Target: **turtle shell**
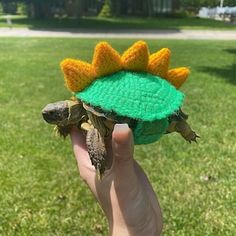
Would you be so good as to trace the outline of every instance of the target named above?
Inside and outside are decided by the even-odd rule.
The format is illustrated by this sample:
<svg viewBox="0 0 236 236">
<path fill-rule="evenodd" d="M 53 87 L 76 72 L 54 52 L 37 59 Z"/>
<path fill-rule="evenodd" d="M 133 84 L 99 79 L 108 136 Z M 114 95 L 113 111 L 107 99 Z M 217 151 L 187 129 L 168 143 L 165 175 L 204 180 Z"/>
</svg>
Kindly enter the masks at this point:
<svg viewBox="0 0 236 236">
<path fill-rule="evenodd" d="M 83 91 L 75 93 L 75 96 L 85 103 L 95 107 L 98 107 L 107 112 L 112 112 L 120 116 L 137 120 L 137 125 L 133 131 L 136 144 L 144 144 L 153 142 L 159 139 L 165 132 L 168 126 L 168 117 L 180 108 L 184 99 L 184 95 L 167 81 L 157 76 L 147 73 L 123 71 L 116 72 L 117 73 L 102 77 L 96 80 L 86 88 Z"/>
<path fill-rule="evenodd" d="M 163 118 L 165 119 L 157 120 L 152 122 L 146 121 L 141 121 L 137 122 L 137 124 L 134 130 L 133 129 L 134 138 L 134 142 L 136 145 L 153 143 L 154 142 L 161 138 L 162 136 L 166 131 L 169 125 L 168 118 Z"/>
</svg>

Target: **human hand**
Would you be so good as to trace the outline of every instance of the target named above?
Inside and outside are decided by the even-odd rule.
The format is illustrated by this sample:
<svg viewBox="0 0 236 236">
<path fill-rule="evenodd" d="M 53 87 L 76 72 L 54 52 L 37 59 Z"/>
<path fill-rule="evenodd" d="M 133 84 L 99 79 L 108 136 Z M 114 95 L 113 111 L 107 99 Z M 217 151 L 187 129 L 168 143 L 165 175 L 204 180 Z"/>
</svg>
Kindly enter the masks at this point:
<svg viewBox="0 0 236 236">
<path fill-rule="evenodd" d="M 83 133 L 76 128 L 71 131 L 71 138 L 74 152 L 77 162 L 80 174 L 82 178 L 87 184 L 95 196 L 102 208 L 108 220 L 110 236 L 126 236 L 131 235 L 140 236 L 144 235 L 147 236 L 156 236 L 161 234 L 162 226 L 162 221 L 161 210 L 155 193 L 146 175 L 142 169 L 133 158 L 133 152 L 134 146 L 132 133 L 127 124 L 119 124 L 115 126 L 112 136 L 112 142 L 107 144 L 107 149 L 110 166 L 110 169 L 106 171 L 101 181 L 97 178 L 95 169 L 90 160 L 86 145 L 86 139 Z"/>
</svg>

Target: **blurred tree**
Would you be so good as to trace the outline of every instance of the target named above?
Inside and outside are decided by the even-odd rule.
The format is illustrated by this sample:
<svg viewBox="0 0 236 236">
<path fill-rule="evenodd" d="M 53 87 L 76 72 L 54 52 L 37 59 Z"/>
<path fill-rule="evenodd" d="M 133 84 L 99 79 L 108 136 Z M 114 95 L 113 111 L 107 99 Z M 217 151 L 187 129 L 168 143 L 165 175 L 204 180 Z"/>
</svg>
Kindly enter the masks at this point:
<svg viewBox="0 0 236 236">
<path fill-rule="evenodd" d="M 1 2 L 4 9 L 5 8 L 4 12 L 7 13 L 8 13 L 9 5 L 11 10 L 12 9 L 14 9 L 14 13 L 18 12 L 17 11 L 17 5 L 18 3 L 25 4 L 25 5 L 27 8 L 27 12 L 30 17 L 40 18 L 44 18 L 50 16 L 50 4 L 55 1 L 51 0 L 48 1 L 44 0 L 0 0 L 0 4 Z M 11 11 L 12 14 L 12 10 Z"/>
<path fill-rule="evenodd" d="M 147 7 L 146 13 L 148 17 L 152 17 L 154 13 L 153 4 L 153 0 L 147 0 L 146 3 L 146 9 Z"/>
<path fill-rule="evenodd" d="M 198 9 L 202 7 L 213 7 L 220 6 L 220 0 L 180 0 L 181 5 L 186 8 L 194 8 Z M 224 6 L 236 6 L 236 0 L 224 0 Z"/>
<path fill-rule="evenodd" d="M 2 0 L 0 1 L 2 5 L 2 10 L 4 14 L 16 14 L 17 12 L 17 1 L 11 0 Z"/>
<path fill-rule="evenodd" d="M 104 4 L 98 16 L 101 17 L 103 17 L 108 18 L 112 16 L 111 1 L 109 0 L 105 0 L 104 3 Z"/>
<path fill-rule="evenodd" d="M 214 7 L 220 5 L 220 0 L 0 0 L 0 3 L 2 3 L 3 13 L 10 14 L 15 14 L 17 10 L 17 3 L 24 4 L 26 9 L 27 15 L 30 17 L 43 19 L 44 18 L 54 17 L 61 14 L 63 11 L 65 16 L 66 15 L 70 17 L 79 17 L 87 15 L 95 15 L 99 12 L 106 17 L 110 17 L 111 15 L 118 16 L 134 16 L 151 17 L 160 14 L 172 14 L 176 12 L 181 9 L 196 13 L 202 6 L 209 7 Z M 236 6 L 236 0 L 224 0 L 224 6 Z"/>
<path fill-rule="evenodd" d="M 85 13 L 85 1 L 83 0 L 65 0 L 65 10 L 66 14 L 70 17 L 79 17 L 84 15 Z"/>
<path fill-rule="evenodd" d="M 227 6 L 236 7 L 236 0 L 224 0 L 224 6 Z"/>
<path fill-rule="evenodd" d="M 36 18 L 41 18 L 39 19 L 47 18 L 52 16 L 50 9 L 50 2 L 52 1 L 42 0 L 25 0 L 26 4 L 27 4 L 28 12 L 29 17 Z"/>
</svg>

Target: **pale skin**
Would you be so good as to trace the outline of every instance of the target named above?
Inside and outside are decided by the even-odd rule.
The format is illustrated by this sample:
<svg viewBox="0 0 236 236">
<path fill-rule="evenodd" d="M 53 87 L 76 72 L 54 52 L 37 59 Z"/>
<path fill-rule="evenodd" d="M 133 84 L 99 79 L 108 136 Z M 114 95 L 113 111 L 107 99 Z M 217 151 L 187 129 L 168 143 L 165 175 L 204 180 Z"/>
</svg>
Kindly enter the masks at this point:
<svg viewBox="0 0 236 236">
<path fill-rule="evenodd" d="M 86 182 L 103 210 L 107 218 L 109 226 L 109 235 L 114 236 L 157 236 L 161 234 L 162 226 L 162 216 L 159 203 L 155 193 L 145 173 L 138 163 L 134 160 L 133 155 L 134 148 L 132 132 L 125 123 L 115 126 L 112 136 L 112 142 L 107 145 L 110 168 L 105 173 L 101 181 L 97 178 L 95 169 L 92 165 L 87 151 L 85 135 L 76 128 L 73 128 L 71 132 L 71 137 L 73 149 L 77 162 L 81 178 Z"/>
</svg>

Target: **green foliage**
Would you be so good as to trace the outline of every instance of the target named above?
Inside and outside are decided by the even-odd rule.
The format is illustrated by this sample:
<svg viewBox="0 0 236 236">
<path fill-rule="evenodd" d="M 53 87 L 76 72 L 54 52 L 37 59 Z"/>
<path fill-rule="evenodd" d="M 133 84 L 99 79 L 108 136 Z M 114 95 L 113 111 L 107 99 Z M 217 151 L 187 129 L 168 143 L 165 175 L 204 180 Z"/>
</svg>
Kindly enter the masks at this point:
<svg viewBox="0 0 236 236">
<path fill-rule="evenodd" d="M 1 2 L 0 3 L 0 16 L 3 12 L 3 10 Z"/>
<path fill-rule="evenodd" d="M 164 8 L 164 1 L 150 0 L 143 1 L 139 0 L 125 1 L 127 0 L 94 0 L 90 1 L 82 0 L 73 0 L 75 1 L 67 0 L 49 0 L 0 0 L 0 4 L 1 2 L 3 4 L 4 12 L 14 14 L 17 12 L 17 4 L 19 7 L 19 3 L 25 4 L 25 9 L 23 9 L 23 12 L 26 12 L 29 17 L 39 19 L 49 18 L 53 18 L 55 14 L 52 9 L 59 6 L 61 12 L 66 13 L 70 16 L 82 16 L 91 15 L 91 11 L 95 15 L 103 2 L 103 6 L 98 16 L 101 17 L 108 18 L 114 15 L 117 16 L 129 15 L 130 16 L 147 16 L 149 17 L 157 15 L 160 16 L 160 12 L 157 12 L 155 6 L 159 5 L 159 6 Z M 172 1 L 173 10 L 167 13 L 163 10 L 163 14 L 168 16 L 169 14 L 174 16 L 182 10 L 187 10 L 188 13 L 192 13 L 196 14 L 200 8 L 204 6 L 208 7 L 212 7 L 219 6 L 221 0 L 180 0 L 176 1 Z M 235 0 L 224 0 L 224 6 L 235 6 Z M 72 15 L 71 9 L 76 10 Z M 18 11 L 22 12 L 22 10 Z"/>
<path fill-rule="evenodd" d="M 224 0 L 224 6 L 228 6 L 235 7 L 236 5 L 236 4 L 235 0 Z"/>
<path fill-rule="evenodd" d="M 180 3 L 182 7 L 187 8 L 194 8 L 198 9 L 202 7 L 213 7 L 220 6 L 220 0 L 180 0 Z M 235 0 L 224 0 L 224 6 L 235 6 Z"/>
<path fill-rule="evenodd" d="M 90 17 L 86 17 L 79 19 L 59 19 L 61 20 L 53 19 L 30 19 L 20 16 L 19 16 L 12 18 L 13 27 L 26 27 L 34 29 L 41 28 L 67 28 L 99 30 L 120 30 L 124 29 L 139 30 L 145 30 L 170 29 L 176 30 L 187 29 L 211 29 L 215 30 L 219 29 L 224 30 L 236 30 L 236 24 L 230 24 L 227 22 L 218 21 L 210 19 L 202 19 L 191 17 L 179 17 L 178 19 L 169 17 L 169 18 L 164 17 L 156 18 L 147 18 L 149 19 L 141 18 L 106 18 Z M 0 27 L 7 27 L 6 20 L 0 16 Z"/>
<path fill-rule="evenodd" d="M 0 43 L 0 95 L 0 115 L 1 119 L 0 132 L 0 200 L 1 204 L 0 213 L 0 235 L 101 235 L 108 235 L 106 219 L 87 186 L 79 178 L 69 139 L 63 140 L 53 135 L 53 127 L 43 122 L 40 112 L 46 103 L 69 98 L 70 94 L 64 86 L 63 78 L 59 66 L 60 61 L 65 57 L 78 58 L 91 61 L 94 45 L 100 40 L 86 39 L 47 39 L 1 38 Z M 235 224 L 236 220 L 234 191 L 235 187 L 236 165 L 235 159 L 236 153 L 235 145 L 236 89 L 235 72 L 236 46 L 234 41 L 206 41 L 148 40 L 151 52 L 155 52 L 158 48 L 168 47 L 172 50 L 171 68 L 181 66 L 189 66 L 192 72 L 189 79 L 181 89 L 187 95 L 183 109 L 189 116 L 189 122 L 192 126 L 201 136 L 198 144 L 188 144 L 178 134 L 167 135 L 158 142 L 151 145 L 135 147 L 135 157 L 146 171 L 155 190 L 158 194 L 163 211 L 164 221 L 164 235 L 173 236 L 205 235 L 212 236 L 235 236 Z M 119 52 L 123 52 L 135 40 L 108 40 Z"/>
<path fill-rule="evenodd" d="M 108 18 L 112 16 L 111 4 L 110 0 L 105 0 L 104 3 L 104 4 L 98 16 L 99 17 L 104 18 Z"/>
<path fill-rule="evenodd" d="M 27 15 L 28 13 L 28 8 L 27 4 L 23 3 L 19 3 L 18 6 L 18 13 L 21 15 Z"/>
<path fill-rule="evenodd" d="M 8 1 L 4 0 L 2 2 L 1 0 L 1 5 L 3 13 L 6 14 L 16 14 L 17 12 L 17 1 L 7 0 Z"/>
</svg>

